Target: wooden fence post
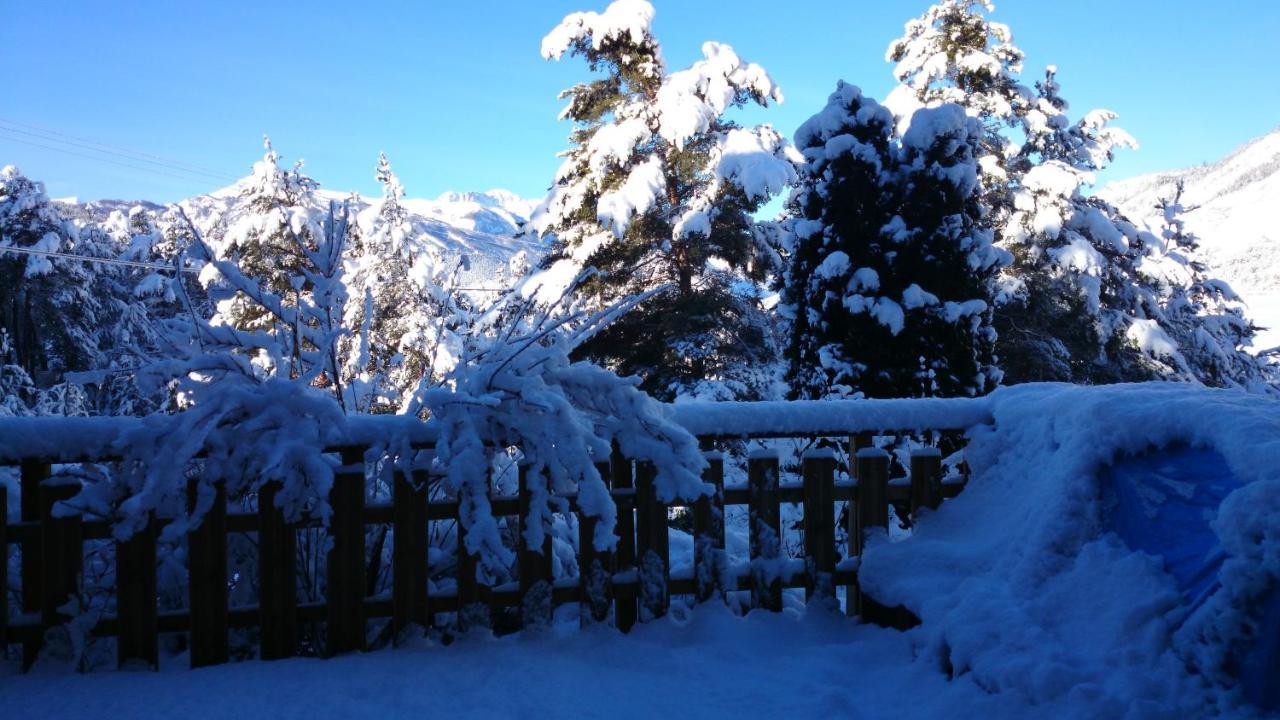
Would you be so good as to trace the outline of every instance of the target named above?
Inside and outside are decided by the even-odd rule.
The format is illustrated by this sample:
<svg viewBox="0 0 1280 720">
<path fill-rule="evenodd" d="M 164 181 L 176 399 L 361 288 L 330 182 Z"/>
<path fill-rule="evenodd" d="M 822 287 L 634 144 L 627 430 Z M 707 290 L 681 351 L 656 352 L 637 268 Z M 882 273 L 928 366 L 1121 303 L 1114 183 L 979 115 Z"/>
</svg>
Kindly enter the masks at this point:
<svg viewBox="0 0 1280 720">
<path fill-rule="evenodd" d="M 398 643 L 407 629 L 412 625 L 427 627 L 428 607 L 428 477 L 426 472 L 414 471 L 410 478 L 397 470 L 393 482 L 393 615 L 392 619 L 394 640 Z"/>
<path fill-rule="evenodd" d="M 607 622 L 612 599 L 612 554 L 608 551 L 596 550 L 594 543 L 595 532 L 598 522 L 597 518 L 585 515 L 579 506 L 578 516 L 579 538 L 578 563 L 581 595 L 580 608 L 580 625 Z M 595 467 L 607 488 L 610 477 L 610 462 L 597 462 Z"/>
<path fill-rule="evenodd" d="M 874 442 L 874 433 L 865 431 L 857 433 L 849 437 L 849 467 L 848 469 L 850 478 L 854 480 L 858 480 L 858 469 L 856 459 L 857 454 L 861 449 L 872 447 Z"/>
<path fill-rule="evenodd" d="M 190 663 L 193 668 L 225 663 L 229 657 L 228 622 L 227 543 L 227 525 L 225 484 L 218 481 L 210 484 L 213 489 L 212 502 L 198 525 L 188 533 L 188 558 L 190 625 Z M 194 512 L 198 501 L 199 481 L 192 478 L 188 484 L 188 512 Z"/>
<path fill-rule="evenodd" d="M 41 512 L 41 569 L 42 625 L 44 630 L 64 622 L 68 617 L 58 609 L 78 594 L 78 580 L 83 560 L 83 533 L 81 517 L 78 513 L 59 517 L 54 515 L 56 505 L 75 496 L 80 490 L 80 482 L 73 480 L 54 483 L 46 479 L 40 486 Z"/>
<path fill-rule="evenodd" d="M 615 572 L 638 572 L 636 557 L 635 493 L 631 461 L 622 455 L 615 445 L 610 460 L 614 499 L 617 506 L 616 532 L 618 536 L 615 564 Z M 615 591 L 615 626 L 623 632 L 628 632 L 637 621 L 638 611 L 637 590 L 631 589 L 626 592 Z"/>
<path fill-rule="evenodd" d="M 696 500 L 693 508 L 696 597 L 699 602 L 705 602 L 718 592 L 723 593 L 726 588 L 721 588 L 721 576 L 723 568 L 725 547 L 723 490 L 724 466 L 723 454 L 718 451 L 704 453 L 708 463 L 702 477 L 703 481 L 714 486 L 712 495 L 703 495 Z"/>
<path fill-rule="evenodd" d="M 296 537 L 294 528 L 286 523 L 283 510 L 275 506 L 275 498 L 280 489 L 278 481 L 263 484 L 258 493 L 259 535 L 258 553 L 259 557 L 260 654 L 263 660 L 272 660 L 294 656 L 297 645 L 297 583 L 295 567 Z"/>
<path fill-rule="evenodd" d="M 835 597 L 833 579 L 835 568 L 835 541 L 834 494 L 835 454 L 831 448 L 820 448 L 805 451 L 802 461 L 804 500 L 804 534 L 807 576 L 806 599 L 811 600 L 816 596 L 823 602 L 833 601 Z"/>
<path fill-rule="evenodd" d="M 856 459 L 858 470 L 858 515 L 861 528 L 864 531 L 873 527 L 887 528 L 889 520 L 888 479 L 890 456 L 886 451 L 878 448 L 865 448 L 857 452 Z M 862 550 L 859 544 L 859 555 Z"/>
<path fill-rule="evenodd" d="M 782 609 L 781 565 L 782 559 L 780 530 L 779 463 L 778 452 L 764 449 L 750 452 L 748 463 L 749 530 L 752 586 L 752 606 L 777 612 Z"/>
<path fill-rule="evenodd" d="M 518 492 L 519 520 L 518 550 L 520 603 L 523 626 L 527 629 L 549 628 L 552 618 L 552 527 L 545 517 L 531 517 L 532 503 L 535 495 L 541 495 L 544 503 L 550 493 L 547 476 L 544 471 L 531 476 L 529 464 L 521 463 L 519 467 L 519 488 Z M 534 522 L 541 526 L 541 542 L 535 546 L 530 544 L 527 534 Z"/>
<path fill-rule="evenodd" d="M 912 498 L 911 509 L 913 513 L 920 507 L 926 507 L 930 509 L 937 509 L 942 499 L 941 476 L 941 451 L 936 446 L 912 450 L 910 467 L 912 490 Z"/>
<path fill-rule="evenodd" d="M 855 530 L 850 536 L 851 549 L 860 557 L 863 549 L 865 534 L 869 529 L 878 527 L 887 530 L 889 517 L 888 486 L 888 476 L 890 457 L 886 451 L 872 446 L 856 451 L 856 462 L 858 473 L 858 496 Z M 868 599 L 858 588 L 847 600 L 847 607 L 856 605 L 858 615 L 866 618 Z M 856 588 L 850 588 L 851 593 Z"/>
<path fill-rule="evenodd" d="M 487 588 L 482 588 L 477 578 L 478 558 L 466 549 L 466 541 L 467 531 L 461 519 L 461 499 L 459 499 L 459 513 L 456 527 L 457 541 L 457 628 L 460 633 L 464 633 L 475 627 L 492 627 L 492 612 L 487 603 L 489 596 Z M 492 495 L 492 460 L 486 470 L 490 495 Z"/>
<path fill-rule="evenodd" d="M 22 544 L 21 580 L 22 584 L 21 608 L 24 613 L 39 613 L 43 606 L 41 595 L 42 584 L 41 575 L 42 555 L 40 538 L 38 532 L 35 537 L 28 536 L 28 540 Z M 20 517 L 23 522 L 39 523 L 41 519 L 40 501 L 41 493 L 41 483 L 51 475 L 51 463 L 35 460 L 23 460 L 20 465 Z M 39 638 L 24 642 L 23 667 L 28 668 L 33 664 L 41 646 Z"/>
<path fill-rule="evenodd" d="M 158 670 L 157 561 L 157 532 L 154 515 L 150 513 L 146 526 L 126 541 L 116 541 L 117 615 L 117 660 L 119 668 L 124 668 L 132 662 L 141 661 Z"/>
<path fill-rule="evenodd" d="M 659 501 L 655 488 L 656 468 L 651 462 L 639 462 L 636 469 L 636 512 L 638 597 L 641 621 L 647 622 L 665 615 L 669 606 L 669 541 L 667 521 L 667 506 Z"/>
<path fill-rule="evenodd" d="M 327 638 L 326 654 L 330 656 L 346 652 L 363 651 L 365 646 L 364 596 L 366 587 L 365 538 L 363 518 L 365 501 L 365 469 L 363 448 L 344 448 L 341 453 L 342 466 L 335 474 L 329 496 L 331 512 L 327 534 L 330 542 L 326 565 Z"/>
<path fill-rule="evenodd" d="M 7 581 L 8 559 L 8 497 L 7 488 L 0 488 L 0 558 L 4 559 L 6 566 L 6 578 L 5 587 L 0 588 L 0 660 L 7 657 L 8 636 L 7 628 L 8 622 L 8 592 Z"/>
</svg>

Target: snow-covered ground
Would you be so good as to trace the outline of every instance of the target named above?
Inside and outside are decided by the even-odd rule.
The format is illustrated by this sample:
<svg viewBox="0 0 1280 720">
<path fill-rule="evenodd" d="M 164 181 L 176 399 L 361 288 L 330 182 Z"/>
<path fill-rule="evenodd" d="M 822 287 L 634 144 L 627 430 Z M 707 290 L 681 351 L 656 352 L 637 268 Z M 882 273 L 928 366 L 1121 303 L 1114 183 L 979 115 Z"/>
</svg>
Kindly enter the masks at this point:
<svg viewBox="0 0 1280 720">
<path fill-rule="evenodd" d="M 1280 204 L 1280 133 L 1280 129 L 1245 144 L 1223 159 L 1209 165 L 1142 176 L 1109 184 L 1098 194 L 1119 206 L 1133 219 L 1153 222 L 1159 227 L 1155 205 L 1160 198 L 1169 196 L 1178 180 L 1185 182 L 1184 206 L 1189 210 L 1186 216 L 1187 229 L 1200 237 L 1211 270 L 1230 283 L 1248 305 L 1250 317 L 1269 330 L 1260 334 L 1256 343 L 1257 350 L 1280 346 L 1280 235 L 1274 219 L 1275 211 Z"/>
<path fill-rule="evenodd" d="M 352 718 L 651 718 L 656 717 L 951 718 L 956 707 L 983 718 L 1026 717 L 1030 707 L 1016 695 L 991 694 L 969 680 L 951 682 L 929 665 L 913 662 L 915 653 L 910 636 L 832 616 L 757 613 L 741 618 L 709 605 L 687 616 L 640 627 L 627 637 L 603 628 L 557 637 L 467 638 L 450 646 L 387 650 L 326 660 L 300 659 L 268 663 L 250 662 L 203 669 L 80 675 L 45 674 L 0 678 L 0 705 L 6 717 L 135 719 Z M 1043 709 L 1058 717 L 1070 707 L 1052 705 Z"/>
</svg>

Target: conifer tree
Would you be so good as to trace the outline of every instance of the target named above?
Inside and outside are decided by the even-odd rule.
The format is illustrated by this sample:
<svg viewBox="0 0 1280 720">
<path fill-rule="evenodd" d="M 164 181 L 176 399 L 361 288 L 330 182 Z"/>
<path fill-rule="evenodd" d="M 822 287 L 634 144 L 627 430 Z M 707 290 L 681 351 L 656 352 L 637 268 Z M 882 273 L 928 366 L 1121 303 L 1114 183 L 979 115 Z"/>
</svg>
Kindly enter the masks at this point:
<svg viewBox="0 0 1280 720">
<path fill-rule="evenodd" d="M 1148 250 L 1138 270 L 1151 281 L 1156 291 L 1143 303 L 1150 317 L 1143 329 L 1153 334 L 1153 341 L 1165 343 L 1163 358 L 1167 366 L 1166 373 L 1182 375 L 1185 379 L 1213 386 L 1260 389 L 1268 379 L 1263 365 L 1245 349 L 1251 345 L 1256 328 L 1243 312 L 1243 303 L 1227 283 L 1212 277 L 1199 255 L 1198 238 L 1185 227 L 1183 216 L 1189 210 L 1183 206 L 1183 185 L 1180 180 L 1157 205 L 1162 223 L 1159 238 L 1147 241 Z"/>
<path fill-rule="evenodd" d="M 799 128 L 795 139 L 806 160 L 790 205 L 793 243 L 784 297 L 793 321 L 789 360 L 792 396 L 810 398 L 857 396 L 880 397 L 971 396 L 986 393 L 999 379 L 994 366 L 990 303 L 991 281 L 1005 256 L 991 246 L 991 233 L 980 226 L 977 155 L 982 127 L 953 104 L 918 111 L 902 141 L 893 139 L 893 114 L 852 86 L 841 82 L 825 108 Z"/>
<path fill-rule="evenodd" d="M 601 77 L 563 92 L 567 105 L 562 115 L 577 124 L 550 193 L 531 221 L 535 232 L 556 237 L 552 252 L 525 287 L 538 289 L 539 299 L 550 305 L 589 267 L 596 271 L 576 290 L 580 306 L 595 309 L 667 284 L 671 290 L 650 299 L 578 349 L 578 356 L 591 358 L 623 374 L 642 376 L 644 389 L 663 399 L 689 394 L 723 398 L 756 395 L 766 381 L 760 368 L 770 358 L 769 325 L 757 302 L 756 283 L 764 278 L 763 242 L 750 214 L 794 179 L 793 151 L 778 133 L 768 126 L 740 127 L 722 116 L 729 108 L 782 100 L 781 92 L 761 67 L 742 61 L 727 44 L 704 43 L 703 58 L 684 70 L 669 73 L 651 29 L 654 8 L 644 0 L 617 0 L 603 12 L 572 13 L 543 40 L 543 56 L 558 59 L 566 53 L 581 56 Z"/>
<path fill-rule="evenodd" d="M 348 247 L 346 278 L 348 298 L 343 320 L 350 334 L 343 339 L 344 373 L 356 408 L 373 412 L 395 412 L 403 408 L 412 392 L 424 383 L 434 384 L 456 355 L 457 331 L 465 314 L 465 302 L 455 290 L 462 261 L 448 262 L 435 246 L 422 242 L 401 202 L 404 189 L 386 157 L 381 154 L 375 175 L 383 190 L 368 233 L 354 240 Z"/>
<path fill-rule="evenodd" d="M 13 361 L 34 377 L 47 371 L 56 374 L 70 370 L 84 370 L 101 364 L 101 329 L 107 324 L 97 267 L 81 261 L 49 256 L 0 252 L 0 326 L 8 335 Z M 101 233 L 90 227 L 84 231 L 62 216 L 46 194 L 43 184 L 29 179 L 12 165 L 0 169 L 0 245 L 43 252 L 100 256 L 110 254 Z"/>
<path fill-rule="evenodd" d="M 234 257 L 242 272 L 258 281 L 262 289 L 275 294 L 288 306 L 295 307 L 309 290 L 302 271 L 306 264 L 305 250 L 316 247 L 320 218 L 315 211 L 312 195 L 318 184 L 301 172 L 301 161 L 288 171 L 279 166 L 279 156 L 268 138 L 264 138 L 265 156 L 255 164 L 241 201 L 227 218 L 218 252 L 223 257 Z M 219 312 L 238 328 L 253 330 L 271 330 L 272 318 L 257 302 L 238 294 L 219 307 Z"/>
<path fill-rule="evenodd" d="M 1011 253 L 1014 261 L 1001 273 L 995 298 L 999 361 L 1007 382 L 1050 380 L 1096 383 L 1182 376 L 1152 339 L 1152 326 L 1171 338 L 1164 314 L 1151 312 L 1149 299 L 1160 292 L 1139 269 L 1153 249 L 1150 236 L 1139 232 L 1115 207 L 1083 192 L 1097 172 L 1109 166 L 1118 147 L 1137 147 L 1130 135 L 1110 125 L 1116 114 L 1096 109 L 1074 122 L 1068 118 L 1069 104 L 1062 96 L 1053 66 L 1032 89 L 1020 81 L 1022 57 L 1008 28 L 985 17 L 994 7 L 986 0 L 943 0 L 906 26 L 904 36 L 891 44 L 887 56 L 901 85 L 889 98 L 904 132 L 915 107 L 956 103 L 984 124 L 982 167 L 984 223 L 994 232 L 997 246 Z"/>
</svg>

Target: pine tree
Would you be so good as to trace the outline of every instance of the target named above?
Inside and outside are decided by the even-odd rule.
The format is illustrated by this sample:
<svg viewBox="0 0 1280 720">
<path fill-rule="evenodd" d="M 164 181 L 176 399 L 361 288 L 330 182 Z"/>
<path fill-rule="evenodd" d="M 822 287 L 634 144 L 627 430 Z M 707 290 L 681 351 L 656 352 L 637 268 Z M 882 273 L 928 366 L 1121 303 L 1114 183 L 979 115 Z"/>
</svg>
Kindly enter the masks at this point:
<svg viewBox="0 0 1280 720">
<path fill-rule="evenodd" d="M 671 291 L 654 297 L 576 351 L 623 374 L 642 376 L 644 389 L 663 399 L 692 395 L 726 398 L 756 395 L 766 381 L 760 369 L 770 356 L 768 320 L 759 309 L 757 285 L 768 268 L 762 260 L 762 238 L 750 214 L 795 178 L 790 147 L 770 126 L 739 127 L 722 116 L 729 108 L 782 100 L 781 93 L 762 68 L 742 61 L 728 46 L 708 41 L 703 47 L 703 59 L 682 71 L 668 72 L 651 29 L 654 8 L 643 0 L 617 0 L 603 12 L 572 13 L 543 40 L 543 56 L 558 59 L 566 53 L 583 57 L 602 77 L 563 92 L 568 103 L 562 115 L 578 124 L 550 193 L 531 222 L 536 233 L 555 236 L 555 245 L 539 272 L 525 284 L 550 305 L 589 267 L 597 272 L 577 289 L 581 308 L 602 308 L 626 297 L 669 284 Z"/>
<path fill-rule="evenodd" d="M 69 370 L 83 370 L 98 366 L 103 358 L 100 349 L 101 329 L 106 323 L 97 268 L 82 261 L 39 255 L 0 252 L 0 326 L 8 335 L 15 363 L 35 378 L 44 373 L 56 375 Z M 11 165 L 0 169 L 0 245 L 37 251 L 95 256 L 108 254 L 101 233 L 89 226 L 84 232 L 62 216 L 46 194 L 43 184 L 29 179 Z"/>
<path fill-rule="evenodd" d="M 998 355 L 1007 382 L 1050 380 L 1096 383 L 1183 377 L 1154 335 L 1174 336 L 1165 314 L 1151 311 L 1152 299 L 1162 292 L 1139 269 L 1152 249 L 1150 236 L 1140 232 L 1112 205 L 1084 194 L 1095 173 L 1109 166 L 1118 147 L 1137 147 L 1130 135 L 1110 125 L 1116 114 L 1097 109 L 1072 122 L 1052 66 L 1032 89 L 1020 81 L 1023 53 L 1014 45 L 1010 29 L 985 17 L 993 8 L 987 0 L 943 0 L 906 26 L 904 36 L 890 45 L 887 56 L 901 85 L 890 97 L 899 117 L 899 131 L 905 131 L 913 108 L 954 102 L 983 123 L 983 221 L 995 234 L 997 246 L 1011 253 L 1014 261 L 1002 272 L 998 285 L 995 324 L 999 334 Z"/>
<path fill-rule="evenodd" d="M 218 251 L 221 257 L 234 257 L 242 272 L 258 281 L 262 289 L 274 294 L 288 306 L 297 307 L 301 298 L 308 292 L 302 270 L 306 264 L 306 250 L 316 247 L 320 221 L 312 197 L 318 183 L 301 173 L 301 161 L 287 171 L 279 166 L 279 157 L 268 138 L 264 138 L 265 154 L 255 165 L 236 211 L 228 215 Z M 219 313 L 241 329 L 267 330 L 272 328 L 272 317 L 258 303 L 240 294 L 219 306 Z"/>
<path fill-rule="evenodd" d="M 893 114 L 853 86 L 840 83 L 824 109 L 799 128 L 795 139 L 806 160 L 790 206 L 794 239 L 784 291 L 788 311 L 794 315 L 789 359 L 792 396 L 808 398 L 855 395 L 872 397 L 969 396 L 985 393 L 999 380 L 993 364 L 990 299 L 992 278 L 1004 257 L 991 246 L 991 234 L 979 226 L 977 150 L 982 128 L 955 105 L 919 110 L 902 142 L 893 139 Z"/>
<path fill-rule="evenodd" d="M 1244 314 L 1242 302 L 1226 282 L 1211 277 L 1199 254 L 1198 238 L 1186 229 L 1183 216 L 1189 210 L 1183 206 L 1183 183 L 1179 181 L 1168 196 L 1160 199 L 1157 206 L 1163 223 L 1159 239 L 1146 242 L 1147 250 L 1138 270 L 1151 281 L 1156 291 L 1145 302 L 1150 318 L 1143 328 L 1150 336 L 1150 341 L 1162 344 L 1162 356 L 1167 366 L 1165 373 L 1213 386 L 1260 389 L 1268 380 L 1264 364 L 1244 349 L 1251 345 L 1257 329 Z"/>
<path fill-rule="evenodd" d="M 404 191 L 387 158 L 381 154 L 375 176 L 383 189 L 382 200 L 375 208 L 369 232 L 351 243 L 346 261 L 348 298 L 343 320 L 350 333 L 343 341 L 344 373 L 355 407 L 364 412 L 399 412 L 419 385 L 435 383 L 454 357 L 458 327 L 464 315 L 465 302 L 455 291 L 460 262 L 450 262 L 433 246 L 422 242 L 401 203 Z"/>
</svg>

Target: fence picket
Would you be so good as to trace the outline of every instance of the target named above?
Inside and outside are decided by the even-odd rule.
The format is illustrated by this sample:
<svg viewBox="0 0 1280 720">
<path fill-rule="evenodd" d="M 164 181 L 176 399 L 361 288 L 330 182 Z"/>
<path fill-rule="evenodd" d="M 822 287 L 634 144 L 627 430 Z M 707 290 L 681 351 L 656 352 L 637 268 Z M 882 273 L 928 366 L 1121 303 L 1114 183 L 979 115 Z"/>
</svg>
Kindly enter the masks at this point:
<svg viewBox="0 0 1280 720">
<path fill-rule="evenodd" d="M 326 571 L 327 632 L 326 655 L 364 650 L 365 643 L 364 592 L 366 588 L 365 567 L 365 540 L 363 512 L 365 503 L 365 477 L 364 452 L 362 448 L 347 448 L 341 452 L 342 467 L 335 475 L 329 497 L 331 512 L 328 530 L 330 546 L 327 556 Z"/>
<path fill-rule="evenodd" d="M 6 586 L 0 593 L 0 659 L 7 658 L 8 642 L 8 614 L 9 613 L 7 579 L 8 549 L 9 538 L 8 533 L 8 494 L 7 489 L 0 489 L 0 557 L 6 561 Z"/>
<path fill-rule="evenodd" d="M 610 461 L 614 498 L 617 509 L 616 532 L 618 536 L 615 564 L 615 573 L 635 572 L 639 576 L 636 564 L 636 547 L 635 494 L 631 463 L 615 446 Z M 638 594 L 633 587 L 627 591 L 615 590 L 615 626 L 623 632 L 629 632 L 636 622 L 638 615 Z"/>
<path fill-rule="evenodd" d="M 780 528 L 779 459 L 776 450 L 758 450 L 752 452 L 748 459 L 749 537 L 751 565 L 751 583 L 752 607 L 778 611 L 782 610 L 782 586 L 779 565 L 782 559 Z"/>
<path fill-rule="evenodd" d="M 582 625 L 607 622 L 612 598 L 612 552 L 595 549 L 594 538 L 598 520 L 579 511 L 577 516 L 579 531 L 579 549 L 578 562 L 581 598 L 580 603 L 580 621 Z M 596 463 L 596 470 L 607 487 L 610 479 L 610 462 Z"/>
<path fill-rule="evenodd" d="M 22 585 L 21 606 L 23 613 L 38 613 L 43 606 L 41 595 L 42 582 L 41 577 L 42 556 L 40 536 L 37 534 L 23 543 L 21 550 L 21 579 Z M 51 476 L 51 463 L 42 460 L 26 459 L 20 464 L 20 517 L 23 522 L 37 523 L 41 520 L 40 501 L 42 482 Z M 41 644 L 40 639 L 30 639 L 23 643 L 23 667 L 28 668 L 34 663 Z"/>
<path fill-rule="evenodd" d="M 547 475 L 543 472 L 533 474 L 529 465 L 522 463 L 519 468 L 519 516 L 518 551 L 520 603 L 522 623 L 527 628 L 544 628 L 550 626 L 552 611 L 552 529 L 545 517 L 532 518 L 530 514 L 535 495 L 541 495 L 545 501 L 549 493 Z M 536 522 L 541 526 L 542 538 L 538 546 L 530 545 L 526 535 L 531 524 Z"/>
<path fill-rule="evenodd" d="M 229 658 L 228 623 L 227 536 L 226 499 L 224 482 L 211 483 L 214 496 L 199 525 L 188 533 L 188 558 L 190 625 L 190 663 L 193 668 L 225 663 Z M 191 479 L 188 485 L 188 511 L 193 512 L 197 503 L 199 480 Z"/>
<path fill-rule="evenodd" d="M 280 489 L 278 481 L 263 484 L 258 494 L 259 538 L 258 549 L 260 637 L 260 657 L 265 660 L 281 659 L 294 656 L 297 644 L 297 582 L 295 569 L 296 539 L 294 528 L 286 523 L 283 510 L 275 506 L 275 498 Z"/>
<path fill-rule="evenodd" d="M 42 610 L 41 619 L 43 629 L 47 630 L 66 621 L 68 617 L 60 608 L 78 594 L 78 579 L 83 561 L 83 537 L 81 515 L 76 513 L 55 517 L 54 510 L 58 504 L 75 496 L 81 488 L 78 481 L 53 482 L 46 479 L 40 486 L 41 519 L 40 566 Z"/>
<path fill-rule="evenodd" d="M 117 665 L 122 668 L 139 661 L 146 663 L 153 669 L 158 669 L 157 565 L 156 548 L 157 533 L 154 516 L 150 516 L 146 526 L 127 540 L 116 542 L 117 612 L 118 619 L 117 640 Z"/>
<path fill-rule="evenodd" d="M 640 619 L 645 622 L 665 616 L 669 605 L 669 540 L 667 524 L 667 506 L 659 501 L 655 488 L 656 469 L 651 462 L 638 462 L 636 466 L 636 516 L 637 590 Z"/>
<path fill-rule="evenodd" d="M 802 469 L 804 493 L 804 533 L 807 577 L 806 600 L 817 597 L 826 603 L 835 598 L 833 575 L 835 570 L 834 495 L 835 454 L 828 448 L 807 451 L 802 460 Z"/>
<path fill-rule="evenodd" d="M 707 452 L 706 456 L 708 465 L 703 474 L 703 481 L 714 486 L 714 493 L 697 498 L 693 508 L 696 596 L 699 602 L 705 602 L 718 593 L 723 593 L 720 577 L 723 569 L 725 544 L 724 523 L 724 456 L 718 452 Z"/>
<path fill-rule="evenodd" d="M 412 479 L 399 472 L 395 473 L 393 483 L 393 579 L 392 583 L 393 613 L 392 623 L 395 641 L 399 642 L 410 625 L 428 626 L 428 596 L 427 571 L 428 567 L 427 520 L 428 500 L 427 473 L 419 471 L 413 473 Z"/>
<path fill-rule="evenodd" d="M 919 507 L 926 507 L 930 509 L 938 509 L 942 499 L 941 476 L 941 451 L 935 447 L 916 449 L 911 455 L 911 464 L 912 500 L 911 507 L 913 514 Z"/>
</svg>

